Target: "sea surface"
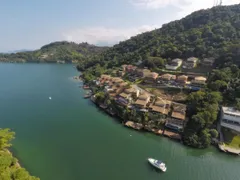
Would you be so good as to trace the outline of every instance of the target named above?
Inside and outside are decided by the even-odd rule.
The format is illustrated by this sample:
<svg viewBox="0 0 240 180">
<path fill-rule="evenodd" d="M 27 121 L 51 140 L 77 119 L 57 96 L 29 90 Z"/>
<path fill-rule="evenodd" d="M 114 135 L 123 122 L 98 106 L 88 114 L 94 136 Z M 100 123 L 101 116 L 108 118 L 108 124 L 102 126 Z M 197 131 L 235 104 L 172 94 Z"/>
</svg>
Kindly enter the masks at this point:
<svg viewBox="0 0 240 180">
<path fill-rule="evenodd" d="M 89 100 L 83 99 L 84 91 L 79 86 L 81 82 L 73 80 L 70 77 L 80 74 L 70 65 L 44 64 L 0 64 L 0 128 L 12 128 L 16 133 L 16 137 L 14 141 L 12 150 L 15 156 L 20 160 L 20 164 L 32 174 L 39 177 L 43 180 L 160 180 L 240 180 L 240 157 L 225 154 L 220 152 L 213 147 L 205 150 L 198 150 L 186 147 L 171 140 L 148 133 L 140 133 L 124 127 L 115 120 L 102 112 L 93 105 Z M 159 172 L 150 166 L 147 162 L 147 157 L 151 157 L 163 160 L 166 164 L 168 169 L 166 173 Z M 48 97 L 52 97 L 51 101 Z"/>
</svg>

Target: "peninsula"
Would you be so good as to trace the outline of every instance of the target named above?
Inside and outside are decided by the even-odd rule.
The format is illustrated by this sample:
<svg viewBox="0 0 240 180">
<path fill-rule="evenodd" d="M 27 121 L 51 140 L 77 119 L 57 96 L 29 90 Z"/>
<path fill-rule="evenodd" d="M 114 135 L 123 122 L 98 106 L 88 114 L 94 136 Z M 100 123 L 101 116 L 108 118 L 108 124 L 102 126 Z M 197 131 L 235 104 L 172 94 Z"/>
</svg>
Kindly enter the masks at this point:
<svg viewBox="0 0 240 180">
<path fill-rule="evenodd" d="M 97 56 L 82 62 L 78 66 L 78 70 L 82 72 L 82 77 L 86 85 L 92 87 L 93 95 L 92 100 L 112 115 L 116 115 L 123 119 L 123 123 L 137 129 L 142 129 L 142 128 L 182 140 L 184 144 L 198 148 L 205 148 L 211 144 L 219 144 L 222 150 L 240 155 L 240 119 L 239 115 L 240 103 L 240 71 L 239 66 L 240 50 L 240 37 L 238 25 L 240 21 L 239 15 L 240 5 L 234 5 L 232 6 L 218 6 L 211 9 L 198 11 L 180 20 L 165 24 L 162 28 L 135 36 L 128 40 L 118 44 Z M 234 114 L 235 118 L 224 118 L 225 109 L 231 109 L 230 114 Z"/>
</svg>

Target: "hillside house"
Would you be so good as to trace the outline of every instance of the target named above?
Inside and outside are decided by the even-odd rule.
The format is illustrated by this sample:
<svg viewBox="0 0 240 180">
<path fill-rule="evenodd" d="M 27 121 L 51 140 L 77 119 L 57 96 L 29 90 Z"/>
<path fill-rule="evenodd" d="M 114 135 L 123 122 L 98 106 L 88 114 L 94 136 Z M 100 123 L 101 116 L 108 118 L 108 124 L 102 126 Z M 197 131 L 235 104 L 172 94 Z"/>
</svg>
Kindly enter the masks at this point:
<svg viewBox="0 0 240 180">
<path fill-rule="evenodd" d="M 144 82 L 147 83 L 156 83 L 156 81 L 159 75 L 157 74 L 159 73 L 151 72 L 149 73 L 145 73 L 144 76 Z"/>
<path fill-rule="evenodd" d="M 171 105 L 171 101 L 164 100 L 161 98 L 157 98 L 154 103 L 153 103 L 149 106 L 150 110 L 151 111 L 155 113 L 160 113 L 166 115 L 168 115 L 169 111 L 170 113 L 171 107 L 170 109 Z"/>
<path fill-rule="evenodd" d="M 136 72 L 134 71 L 138 68 L 136 66 L 130 65 L 122 65 L 122 68 L 123 72 L 127 73 L 131 73 L 129 74 Z"/>
<path fill-rule="evenodd" d="M 173 110 L 170 118 L 168 118 L 166 123 L 165 126 L 172 129 L 180 131 L 182 131 L 186 123 L 186 105 L 177 103 L 172 103 L 172 106 Z"/>
<path fill-rule="evenodd" d="M 135 70 L 134 74 L 139 77 L 142 78 L 146 76 L 148 74 L 152 72 L 148 69 L 139 69 L 139 68 Z"/>
<path fill-rule="evenodd" d="M 181 59 L 176 58 L 178 59 L 174 59 L 165 66 L 166 69 L 171 70 L 177 70 L 180 66 L 181 68 L 181 66 L 183 62 L 183 60 Z"/>
<path fill-rule="evenodd" d="M 125 88 L 118 96 L 118 100 L 117 98 L 118 102 L 119 102 L 125 105 L 127 105 L 131 100 L 132 102 L 132 96 L 135 92 L 137 98 L 138 96 L 139 98 L 140 91 L 137 89 L 133 87 L 128 87 L 130 88 Z"/>
<path fill-rule="evenodd" d="M 184 85 L 187 83 L 188 77 L 189 76 L 183 75 L 179 76 L 178 76 L 176 80 L 177 83 Z"/>
<path fill-rule="evenodd" d="M 164 74 L 160 76 L 159 75 L 158 82 L 169 82 L 177 80 L 176 79 L 176 75 L 168 74 Z"/>
<path fill-rule="evenodd" d="M 198 76 L 194 78 L 191 82 L 189 86 L 194 90 L 199 90 L 205 86 L 206 84 L 206 80 L 208 80 L 204 77 L 202 76 Z"/>
<path fill-rule="evenodd" d="M 140 94 L 137 100 L 134 104 L 134 106 L 140 109 L 144 109 L 148 106 L 147 105 L 150 101 L 150 95 L 146 93 L 142 93 L 144 94 Z"/>
<path fill-rule="evenodd" d="M 190 69 L 195 68 L 196 67 L 198 62 L 198 58 L 194 57 L 191 57 L 187 59 L 183 64 L 183 68 Z"/>
<path fill-rule="evenodd" d="M 115 85 L 110 86 L 107 92 L 109 96 L 114 97 L 115 97 L 121 93 L 124 89 L 124 88 L 128 86 L 129 85 L 125 82 L 120 82 L 122 83 L 113 84 Z"/>
</svg>

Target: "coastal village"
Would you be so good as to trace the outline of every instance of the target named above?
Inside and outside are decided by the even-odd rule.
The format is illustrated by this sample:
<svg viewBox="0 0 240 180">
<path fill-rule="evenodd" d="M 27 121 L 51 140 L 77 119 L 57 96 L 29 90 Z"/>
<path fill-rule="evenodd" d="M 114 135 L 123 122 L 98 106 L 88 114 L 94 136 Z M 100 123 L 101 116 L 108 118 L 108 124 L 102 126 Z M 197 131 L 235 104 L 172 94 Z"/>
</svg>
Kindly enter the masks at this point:
<svg viewBox="0 0 240 180">
<path fill-rule="evenodd" d="M 207 79 L 207 75 L 190 71 L 198 66 L 202 68 L 211 68 L 214 63 L 214 58 L 207 58 L 200 61 L 198 58 L 192 57 L 186 60 L 178 59 L 173 59 L 165 66 L 165 70 L 160 73 L 152 72 L 147 68 L 129 64 L 122 65 L 119 69 L 115 70 L 110 74 L 103 74 L 98 78 L 83 86 L 84 89 L 91 90 L 83 97 L 89 98 L 103 110 L 112 116 L 116 116 L 120 118 L 122 123 L 126 126 L 138 130 L 144 130 L 152 132 L 156 134 L 168 137 L 175 140 L 181 141 L 182 137 L 182 133 L 188 121 L 186 98 L 189 93 L 200 90 L 206 86 Z M 240 112 L 233 107 L 220 107 L 219 118 L 219 122 L 217 126 L 218 133 L 219 138 L 212 140 L 212 143 L 218 146 L 220 150 L 231 153 L 240 155 L 240 143 L 239 148 L 226 145 L 228 136 L 226 132 L 230 132 L 235 135 L 237 143 L 239 138 L 240 128 Z M 188 70 L 177 74 L 179 68 Z"/>
</svg>

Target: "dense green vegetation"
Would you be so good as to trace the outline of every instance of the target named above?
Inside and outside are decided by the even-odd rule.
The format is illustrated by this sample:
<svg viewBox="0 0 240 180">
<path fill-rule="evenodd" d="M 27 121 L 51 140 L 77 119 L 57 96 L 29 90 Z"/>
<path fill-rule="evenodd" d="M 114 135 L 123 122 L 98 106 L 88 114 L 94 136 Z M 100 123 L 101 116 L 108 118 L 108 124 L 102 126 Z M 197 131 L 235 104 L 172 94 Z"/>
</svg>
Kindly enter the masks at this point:
<svg viewBox="0 0 240 180">
<path fill-rule="evenodd" d="M 35 51 L 23 52 L 8 54 L 0 54 L 0 61 L 10 61 L 19 62 L 23 61 L 32 62 L 47 62 L 66 61 L 66 62 L 79 61 L 84 60 L 93 55 L 98 54 L 108 48 L 104 47 L 99 47 L 92 45 L 87 44 L 89 43 L 81 43 L 79 44 L 71 42 L 61 41 L 63 42 L 55 42 L 44 46 L 40 49 Z"/>
<path fill-rule="evenodd" d="M 222 97 L 220 93 L 216 92 L 199 91 L 197 92 L 191 93 L 188 98 L 188 104 L 189 109 L 188 113 L 189 120 L 186 127 L 185 126 L 184 135 L 184 142 L 188 145 L 200 148 L 204 148 L 210 145 L 212 137 L 213 138 L 217 138 L 218 134 L 216 130 L 216 126 L 213 124 L 216 122 L 218 114 L 219 107 L 219 103 L 222 101 Z"/>
<path fill-rule="evenodd" d="M 216 128 L 216 122 L 218 115 L 219 109 L 219 105 L 231 106 L 240 109 L 240 69 L 236 65 L 232 65 L 221 69 L 214 70 L 210 75 L 208 80 L 208 84 L 205 90 L 192 93 L 188 97 L 189 109 L 188 111 L 189 121 L 185 129 L 184 134 L 184 142 L 189 145 L 202 148 L 209 146 L 211 142 L 211 139 L 217 137 Z"/>
<path fill-rule="evenodd" d="M 118 44 L 97 56 L 93 56 L 92 58 L 86 60 L 79 65 L 79 70 L 85 70 L 92 66 L 88 72 L 98 70 L 96 65 L 100 65 L 104 69 L 109 69 L 113 67 L 117 67 L 123 64 L 133 64 L 143 60 L 145 65 L 152 69 L 161 68 L 169 59 L 176 58 L 187 58 L 193 56 L 195 56 L 201 59 L 207 57 L 212 57 L 216 58 L 216 66 L 222 66 L 233 63 L 240 65 L 240 3 L 239 5 L 214 7 L 211 9 L 198 11 L 180 20 L 163 25 L 162 28 L 158 29 L 138 35 Z"/>
<path fill-rule="evenodd" d="M 240 63 L 240 4 L 231 6 L 219 6 L 211 9 L 198 11 L 178 21 L 175 21 L 165 25 L 161 28 L 135 36 L 128 40 L 118 44 L 97 56 L 85 60 L 78 66 L 79 70 L 84 71 L 83 76 L 88 82 L 103 73 L 107 73 L 123 64 L 136 64 L 141 61 L 143 65 L 155 71 L 162 69 L 169 59 L 177 58 L 181 58 L 185 59 L 192 56 L 197 57 L 201 59 L 209 57 L 213 57 L 216 59 L 215 66 L 217 69 L 210 73 L 206 88 L 201 91 L 191 93 L 188 97 L 188 122 L 183 133 L 183 139 L 185 144 L 199 148 L 203 148 L 208 147 L 211 143 L 212 139 L 218 137 L 218 133 L 216 127 L 218 117 L 219 107 L 222 105 L 234 106 L 240 109 L 240 71 L 239 67 Z"/>
<path fill-rule="evenodd" d="M 0 179 L 3 180 L 38 180 L 40 179 L 29 175 L 29 173 L 23 168 L 19 167 L 18 162 L 17 164 L 17 159 L 12 156 L 12 154 L 5 148 L 8 148 L 12 145 L 9 143 L 14 137 L 14 132 L 13 132 L 8 129 L 0 129 Z"/>
</svg>

